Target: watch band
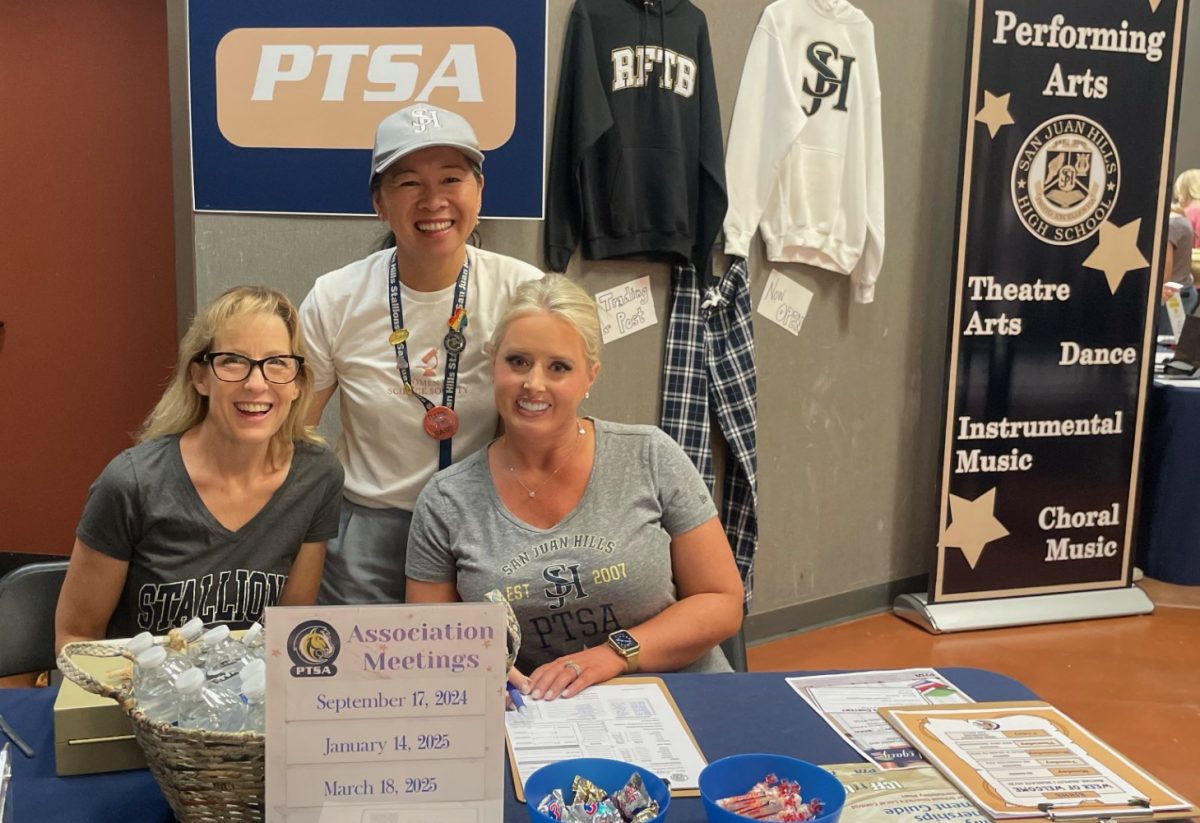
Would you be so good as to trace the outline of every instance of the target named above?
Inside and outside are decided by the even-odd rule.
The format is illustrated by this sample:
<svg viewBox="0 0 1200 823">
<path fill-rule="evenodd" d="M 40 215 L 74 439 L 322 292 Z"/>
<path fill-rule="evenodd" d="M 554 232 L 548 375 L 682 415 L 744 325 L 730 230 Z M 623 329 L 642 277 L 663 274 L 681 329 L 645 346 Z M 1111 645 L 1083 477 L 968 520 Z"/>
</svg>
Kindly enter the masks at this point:
<svg viewBox="0 0 1200 823">
<path fill-rule="evenodd" d="M 607 645 L 623 658 L 626 664 L 626 674 L 632 674 L 638 670 L 638 659 L 640 652 L 640 644 L 632 634 L 625 630 L 618 630 L 608 636 Z M 615 639 L 619 635 L 623 636 L 627 641 L 631 641 L 632 645 L 627 642 L 623 644 Z"/>
</svg>

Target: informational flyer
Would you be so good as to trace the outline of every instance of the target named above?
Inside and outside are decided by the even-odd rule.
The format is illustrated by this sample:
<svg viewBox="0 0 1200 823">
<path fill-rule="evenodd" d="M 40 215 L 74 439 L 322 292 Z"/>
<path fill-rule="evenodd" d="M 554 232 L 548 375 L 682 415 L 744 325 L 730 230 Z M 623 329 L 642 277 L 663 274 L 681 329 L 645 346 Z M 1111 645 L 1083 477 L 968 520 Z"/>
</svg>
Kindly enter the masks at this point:
<svg viewBox="0 0 1200 823">
<path fill-rule="evenodd" d="M 573 758 L 592 757 L 615 759 L 637 764 L 668 780 L 674 796 L 698 795 L 699 773 L 707 763 L 662 680 L 658 678 L 621 678 L 607 683 L 591 686 L 572 698 L 547 701 L 526 699 L 524 713 L 508 712 L 505 716 L 516 791 L 519 799 L 524 799 L 524 783 L 537 769 L 550 763 Z"/>
<path fill-rule="evenodd" d="M 1189 812 L 1190 804 L 1048 704 L 1036 701 L 1004 702 L 952 707 L 880 709 L 881 714 L 974 802 L 994 818 L 1046 817 L 1112 817 L 1134 813 Z"/>
<path fill-rule="evenodd" d="M 900 736 L 877 712 L 881 707 L 972 702 L 970 698 L 934 669 L 904 669 L 786 678 L 790 686 L 833 728 L 858 752 L 881 770 L 915 767 L 927 765 L 917 750 Z"/>
<path fill-rule="evenodd" d="M 990 819 L 933 767 L 894 770 L 885 774 L 867 763 L 824 765 L 846 788 L 847 797 L 842 819 L 856 823 L 987 823 Z"/>
<path fill-rule="evenodd" d="M 351 607 L 269 608 L 266 615 L 267 671 L 266 820 L 305 823 L 376 821 L 391 823 L 486 823 L 503 817 L 503 722 L 506 675 L 505 609 L 495 602 Z"/>
</svg>

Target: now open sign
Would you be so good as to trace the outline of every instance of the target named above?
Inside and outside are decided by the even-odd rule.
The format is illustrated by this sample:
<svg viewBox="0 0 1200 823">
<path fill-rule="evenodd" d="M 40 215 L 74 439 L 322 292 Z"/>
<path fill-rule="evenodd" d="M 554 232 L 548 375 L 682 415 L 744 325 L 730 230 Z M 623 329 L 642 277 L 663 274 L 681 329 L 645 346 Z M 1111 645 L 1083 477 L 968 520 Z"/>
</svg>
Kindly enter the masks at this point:
<svg viewBox="0 0 1200 823">
<path fill-rule="evenodd" d="M 483 215 L 489 217 L 540 218 L 542 214 L 546 0 L 521 0 L 500 4 L 466 0 L 440 4 L 399 4 L 368 0 L 350 0 L 335 4 L 305 0 L 248 4 L 229 0 L 194 0 L 188 4 L 188 26 L 194 205 L 197 211 L 272 212 L 322 214 L 373 214 L 367 189 L 369 159 L 376 126 L 388 114 L 416 102 L 426 102 L 459 112 L 474 126 L 486 155 Z"/>
</svg>

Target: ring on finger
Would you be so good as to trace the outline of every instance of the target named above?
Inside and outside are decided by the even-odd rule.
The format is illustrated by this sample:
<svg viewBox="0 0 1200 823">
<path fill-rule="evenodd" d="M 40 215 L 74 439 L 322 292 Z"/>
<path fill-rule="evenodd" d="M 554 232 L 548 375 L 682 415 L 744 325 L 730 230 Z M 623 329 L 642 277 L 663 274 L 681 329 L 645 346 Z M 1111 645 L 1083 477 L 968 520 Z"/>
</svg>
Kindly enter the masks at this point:
<svg viewBox="0 0 1200 823">
<path fill-rule="evenodd" d="M 575 662 L 571 660 L 567 660 L 563 662 L 564 667 L 571 669 L 574 673 L 576 677 L 581 676 L 582 670 L 580 666 Z"/>
</svg>

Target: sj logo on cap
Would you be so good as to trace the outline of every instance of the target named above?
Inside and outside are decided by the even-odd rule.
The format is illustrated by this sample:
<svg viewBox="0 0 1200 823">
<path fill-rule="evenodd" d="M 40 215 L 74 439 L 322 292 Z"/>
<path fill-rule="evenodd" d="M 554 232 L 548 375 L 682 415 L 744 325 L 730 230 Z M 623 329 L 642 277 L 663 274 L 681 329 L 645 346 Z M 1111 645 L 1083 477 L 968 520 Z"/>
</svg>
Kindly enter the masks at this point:
<svg viewBox="0 0 1200 823">
<path fill-rule="evenodd" d="M 423 133 L 430 127 L 440 127 L 437 111 L 425 108 L 416 108 L 411 113 L 411 120 L 413 131 L 419 133 Z"/>
<path fill-rule="evenodd" d="M 498 28 L 497 27 L 235 29 L 224 36 L 216 49 L 216 86 L 217 120 L 222 135 L 236 146 L 265 148 L 371 148 L 376 125 L 389 114 L 412 103 L 429 103 L 469 114 L 483 151 L 503 145 L 515 130 L 517 53 L 510 37 Z M 441 125 L 429 110 L 427 120 L 412 119 L 414 132 Z"/>
</svg>

